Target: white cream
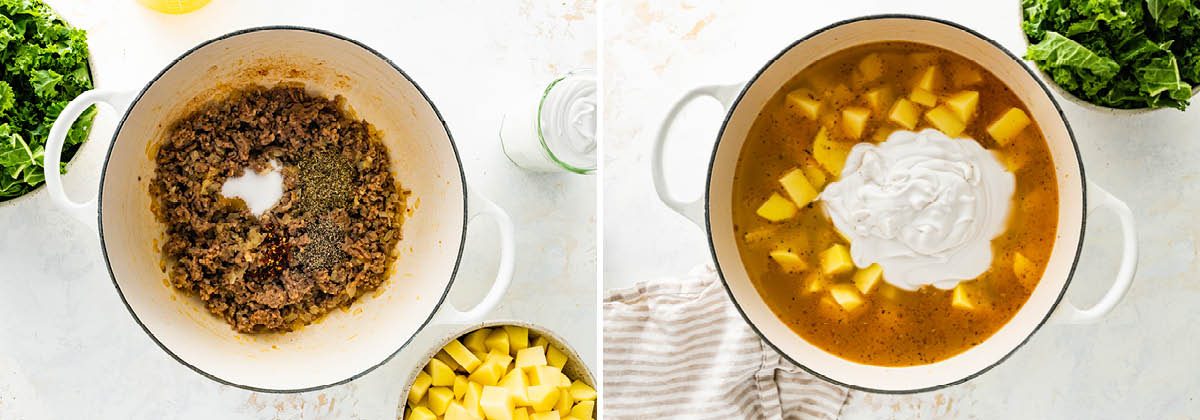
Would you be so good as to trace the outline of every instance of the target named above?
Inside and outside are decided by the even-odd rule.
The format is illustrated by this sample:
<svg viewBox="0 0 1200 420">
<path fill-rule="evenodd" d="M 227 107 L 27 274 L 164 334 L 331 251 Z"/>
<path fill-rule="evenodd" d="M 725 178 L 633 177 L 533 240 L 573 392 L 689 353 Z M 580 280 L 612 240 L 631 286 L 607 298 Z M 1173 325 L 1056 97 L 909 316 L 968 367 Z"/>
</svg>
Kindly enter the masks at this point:
<svg viewBox="0 0 1200 420">
<path fill-rule="evenodd" d="M 249 168 L 245 168 L 242 176 L 228 178 L 221 188 L 221 194 L 228 198 L 239 198 L 243 200 L 250 212 L 256 216 L 260 216 L 272 207 L 281 199 L 283 192 L 283 179 L 280 166 L 277 161 L 272 160 L 270 170 L 260 174 Z"/>
<path fill-rule="evenodd" d="M 580 173 L 592 173 L 596 167 L 596 152 L 597 98 L 596 79 L 593 71 L 585 69 L 571 72 L 554 82 L 546 89 L 538 91 L 538 96 L 515 102 L 515 106 L 506 112 L 502 121 L 500 135 L 504 152 L 514 163 L 526 169 L 538 171 L 566 171 Z"/>
<path fill-rule="evenodd" d="M 880 144 L 858 143 L 849 154 L 839 180 L 828 185 L 819 198 L 838 231 L 849 240 L 852 259 L 859 268 L 878 262 L 883 269 L 885 282 L 906 290 L 916 290 L 926 285 L 948 290 L 962 281 L 976 278 L 988 269 L 992 260 L 991 240 L 1005 231 L 1016 181 L 994 154 L 968 138 L 952 139 L 937 130 L 928 129 L 920 132 L 897 131 Z"/>
</svg>

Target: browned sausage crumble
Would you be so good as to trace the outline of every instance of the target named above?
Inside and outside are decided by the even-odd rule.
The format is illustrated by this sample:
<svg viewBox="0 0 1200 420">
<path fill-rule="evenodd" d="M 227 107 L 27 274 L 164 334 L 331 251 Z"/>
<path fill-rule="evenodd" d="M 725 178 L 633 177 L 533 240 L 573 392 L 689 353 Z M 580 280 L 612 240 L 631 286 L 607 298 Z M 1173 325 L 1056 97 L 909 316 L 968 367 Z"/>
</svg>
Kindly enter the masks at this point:
<svg viewBox="0 0 1200 420">
<path fill-rule="evenodd" d="M 307 94 L 302 87 L 248 88 L 179 119 L 157 151 L 155 176 L 150 186 L 156 216 L 166 227 L 166 240 L 161 249 L 172 285 L 181 291 L 198 296 L 212 313 L 222 317 L 238 332 L 288 331 L 311 322 L 335 308 L 350 306 L 358 296 L 379 286 L 394 257 L 392 252 L 401 235 L 406 193 L 392 177 L 387 150 L 369 124 L 346 114 L 340 97 L 331 100 Z M 270 169 L 273 161 L 282 167 L 283 195 L 277 204 L 258 217 L 249 211 L 243 200 L 225 198 L 220 191 L 227 178 L 239 176 L 248 167 L 260 172 Z"/>
</svg>

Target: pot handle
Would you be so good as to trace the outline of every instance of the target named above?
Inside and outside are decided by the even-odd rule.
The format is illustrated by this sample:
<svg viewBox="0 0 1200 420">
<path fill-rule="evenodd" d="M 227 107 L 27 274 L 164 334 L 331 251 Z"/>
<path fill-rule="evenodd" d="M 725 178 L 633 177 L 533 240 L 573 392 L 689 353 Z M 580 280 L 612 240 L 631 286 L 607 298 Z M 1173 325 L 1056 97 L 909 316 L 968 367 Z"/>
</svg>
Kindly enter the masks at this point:
<svg viewBox="0 0 1200 420">
<path fill-rule="evenodd" d="M 471 309 L 464 311 L 460 310 L 448 302 L 442 307 L 437 316 L 437 324 L 475 324 L 483 321 L 485 317 L 500 303 L 501 299 L 508 290 L 514 270 L 515 254 L 515 230 L 511 219 L 503 209 L 472 188 L 468 187 L 469 203 L 468 225 L 472 223 L 480 216 L 485 216 L 495 222 L 499 230 L 500 242 L 500 262 L 495 280 L 490 290 L 484 298 Z"/>
<path fill-rule="evenodd" d="M 732 105 L 734 100 L 741 91 L 744 83 L 739 83 L 728 85 L 716 85 L 702 86 L 689 91 L 683 96 L 671 107 L 660 126 L 652 151 L 651 168 L 653 181 L 656 192 L 661 201 L 669 207 L 703 229 L 705 228 L 705 212 L 703 195 L 691 201 L 682 201 L 675 199 L 668 188 L 663 167 L 663 154 L 667 136 L 678 115 L 686 105 L 701 97 L 711 97 L 718 100 L 727 113 Z"/>
<path fill-rule="evenodd" d="M 97 104 L 105 104 L 118 113 L 127 108 L 132 98 L 131 92 L 108 90 L 90 90 L 81 94 L 66 105 L 54 122 L 49 132 L 44 157 L 44 171 L 46 186 L 52 201 L 64 211 L 95 231 L 97 226 L 96 195 L 82 202 L 76 201 L 67 196 L 62 184 L 62 177 L 59 169 L 64 142 L 73 124 L 88 107 Z M 112 141 L 112 136 L 106 136 L 102 143 L 106 145 Z M 100 139 L 89 139 L 94 142 Z"/>
<path fill-rule="evenodd" d="M 1128 292 L 1135 274 L 1138 257 L 1138 246 L 1133 214 L 1125 203 L 1094 183 L 1088 182 L 1088 214 L 1100 209 L 1108 209 L 1117 215 L 1122 229 L 1123 241 L 1123 253 L 1114 283 L 1101 299 L 1089 309 L 1080 309 L 1068 301 L 1065 296 L 1052 316 L 1052 321 L 1058 324 L 1085 324 L 1095 322 L 1107 315 Z"/>
</svg>

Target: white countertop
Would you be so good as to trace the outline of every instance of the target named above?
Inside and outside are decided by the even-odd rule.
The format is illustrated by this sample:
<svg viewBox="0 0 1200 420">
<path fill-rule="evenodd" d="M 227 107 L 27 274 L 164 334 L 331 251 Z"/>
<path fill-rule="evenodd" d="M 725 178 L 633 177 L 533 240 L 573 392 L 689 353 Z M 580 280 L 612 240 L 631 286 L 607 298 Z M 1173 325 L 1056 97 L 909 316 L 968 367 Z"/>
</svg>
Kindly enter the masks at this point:
<svg viewBox="0 0 1200 420">
<path fill-rule="evenodd" d="M 330 30 L 357 39 L 385 54 L 417 81 L 439 108 L 457 142 L 468 181 L 507 211 L 516 225 L 518 252 L 513 285 L 492 318 L 518 318 L 542 325 L 567 338 L 594 370 L 597 365 L 595 324 L 596 264 L 596 179 L 588 176 L 531 174 L 515 168 L 501 153 L 497 135 L 501 116 L 513 98 L 540 91 L 554 76 L 578 67 L 596 66 L 595 2 L 414 2 L 403 6 L 387 0 L 355 3 L 341 10 L 341 2 L 215 0 L 201 11 L 181 16 L 162 15 L 137 6 L 133 0 L 49 0 L 73 24 L 87 30 L 99 87 L 139 89 L 171 60 L 198 43 L 236 29 L 273 24 L 310 26 Z M 31 196 L 0 208 L 0 419 L 112 418 L 117 419 L 387 419 L 395 414 L 404 380 L 434 334 L 421 335 L 389 363 L 354 382 L 320 391 L 288 395 L 256 393 L 218 384 L 175 362 L 146 336 L 123 307 L 105 269 L 96 235 L 55 209 L 43 189 Z M 485 222 L 469 231 L 463 263 L 449 301 L 465 306 L 480 299 L 497 266 L 496 229 Z M 95 191 L 95 168 L 101 159 L 102 148 L 85 148 L 67 179 L 69 190 L 82 194 Z M 104 111 L 91 138 L 105 141 L 115 124 L 115 114 Z"/>
<path fill-rule="evenodd" d="M 1126 299 L 1101 323 L 1084 326 L 1046 326 L 1006 362 L 966 384 L 909 397 L 855 393 L 844 412 L 847 418 L 1178 418 L 1200 412 L 1200 361 L 1192 350 L 1200 347 L 1200 327 L 1192 320 L 1200 295 L 1198 255 L 1200 251 L 1200 103 L 1198 99 L 1186 113 L 1168 110 L 1132 117 L 1104 116 L 1061 101 L 1077 137 L 1088 178 L 1128 202 L 1138 222 L 1141 256 L 1138 275 Z M 831 2 L 654 2 L 642 0 L 612 0 L 602 3 L 605 87 L 604 264 L 605 288 L 624 287 L 638 281 L 682 275 L 692 266 L 711 261 L 704 232 L 660 203 L 650 182 L 650 146 L 666 109 L 688 89 L 704 84 L 743 82 L 783 48 L 812 31 L 835 21 L 867 14 L 893 12 L 933 15 L 969 26 L 1021 55 L 1024 49 L 1016 1 L 939 1 L 909 2 L 852 0 Z M 667 147 L 669 178 L 681 197 L 698 197 L 702 190 L 707 160 L 723 114 L 715 101 L 700 101 L 685 110 Z M 1098 213 L 1088 220 L 1084 250 L 1068 296 L 1083 304 L 1095 302 L 1111 282 L 1119 253 L 1120 234 L 1111 214 Z"/>
</svg>

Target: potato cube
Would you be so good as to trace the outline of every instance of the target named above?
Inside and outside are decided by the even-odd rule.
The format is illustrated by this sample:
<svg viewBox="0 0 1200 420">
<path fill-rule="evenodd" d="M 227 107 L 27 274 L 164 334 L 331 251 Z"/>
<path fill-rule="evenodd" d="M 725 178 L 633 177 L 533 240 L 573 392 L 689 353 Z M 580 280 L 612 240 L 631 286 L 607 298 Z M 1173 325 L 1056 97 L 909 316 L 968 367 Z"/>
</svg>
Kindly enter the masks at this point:
<svg viewBox="0 0 1200 420">
<path fill-rule="evenodd" d="M 805 207 L 817 197 L 818 193 L 815 188 L 811 185 L 808 179 L 801 169 L 795 167 L 778 180 L 796 207 Z"/>
<path fill-rule="evenodd" d="M 1018 108 L 1013 107 L 1008 110 L 999 118 L 987 127 L 986 130 L 993 139 L 1002 146 L 1006 146 L 1012 139 L 1031 123 L 1031 121 L 1024 111 Z"/>
<path fill-rule="evenodd" d="M 909 97 L 912 102 L 928 107 L 934 107 L 937 103 L 937 96 L 930 91 L 920 88 L 914 88 Z"/>
<path fill-rule="evenodd" d="M 582 420 L 591 420 L 595 406 L 595 401 L 580 401 L 573 406 L 570 411 L 570 416 Z"/>
<path fill-rule="evenodd" d="M 573 400 L 580 401 L 594 401 L 596 398 L 596 391 L 590 386 L 577 379 L 570 384 L 569 390 Z"/>
<path fill-rule="evenodd" d="M 841 308 L 847 312 L 850 312 L 861 306 L 864 302 L 862 296 L 854 284 L 837 284 L 830 287 L 830 292 L 832 297 Z"/>
<path fill-rule="evenodd" d="M 454 371 L 462 370 L 462 367 L 444 350 L 440 350 L 434 357 L 435 359 L 440 360 L 444 363 Z"/>
<path fill-rule="evenodd" d="M 485 359 L 485 363 L 487 362 L 494 361 L 498 364 L 506 371 L 513 360 L 513 357 L 509 355 L 507 351 L 503 351 L 503 352 L 499 349 L 492 349 L 488 354 Z"/>
<path fill-rule="evenodd" d="M 488 349 L 485 343 L 486 339 L 491 332 L 491 330 L 486 328 L 482 328 L 469 333 L 463 340 L 463 344 L 474 353 L 480 353 L 487 354 Z"/>
<path fill-rule="evenodd" d="M 862 294 L 868 294 L 873 290 L 882 277 L 882 268 L 878 263 L 874 263 L 866 268 L 860 269 L 856 271 L 852 278 L 855 285 Z"/>
<path fill-rule="evenodd" d="M 485 340 L 485 344 L 489 351 L 489 352 L 498 351 L 506 354 L 510 354 L 509 334 L 502 328 L 496 328 L 489 334 Z"/>
<path fill-rule="evenodd" d="M 769 255 L 780 267 L 784 271 L 790 273 L 797 273 L 805 271 L 808 269 L 807 263 L 798 255 L 786 249 L 778 249 L 770 252 Z"/>
<path fill-rule="evenodd" d="M 530 420 L 562 420 L 558 412 L 552 411 L 547 412 L 536 412 L 530 415 Z"/>
<path fill-rule="evenodd" d="M 878 294 L 888 301 L 897 302 L 902 296 L 903 290 L 889 284 L 885 282 L 881 282 L 878 287 Z"/>
<path fill-rule="evenodd" d="M 553 409 L 558 400 L 561 395 L 559 388 L 554 385 L 534 385 L 527 388 L 527 394 L 534 412 L 545 412 Z"/>
<path fill-rule="evenodd" d="M 744 239 L 747 243 L 756 243 L 770 238 L 773 234 L 779 230 L 778 225 L 766 225 L 757 227 L 752 230 L 747 232 L 743 235 Z"/>
<path fill-rule="evenodd" d="M 436 415 L 441 416 L 445 414 L 450 402 L 453 401 L 454 397 L 452 389 L 445 387 L 433 387 L 428 390 L 428 408 Z"/>
<path fill-rule="evenodd" d="M 529 373 L 528 377 L 531 385 L 559 385 L 559 380 L 558 375 L 562 372 L 557 368 L 552 366 L 545 365 L 541 366 L 535 366 L 527 373 Z"/>
<path fill-rule="evenodd" d="M 428 408 L 424 407 L 418 407 L 413 409 L 408 419 L 413 420 L 436 420 L 437 416 Z"/>
<path fill-rule="evenodd" d="M 479 420 L 470 413 L 464 406 L 457 402 L 451 402 L 445 414 L 444 420 Z"/>
<path fill-rule="evenodd" d="M 455 400 L 461 399 L 466 392 L 469 386 L 469 381 L 466 376 L 462 375 L 457 375 L 452 388 Z"/>
<path fill-rule="evenodd" d="M 978 106 L 979 94 L 977 91 L 962 91 L 951 96 L 945 100 L 945 105 L 957 116 L 959 120 L 965 123 L 969 123 L 974 115 Z"/>
<path fill-rule="evenodd" d="M 512 412 L 515 408 L 513 399 L 508 392 L 506 388 L 493 386 L 486 386 L 483 390 L 480 401 L 481 408 L 485 415 L 487 420 L 512 420 Z"/>
<path fill-rule="evenodd" d="M 528 370 L 538 366 L 546 366 L 547 362 L 545 356 L 545 352 L 544 348 L 540 346 L 530 347 L 518 351 L 516 358 L 516 368 Z"/>
<path fill-rule="evenodd" d="M 965 87 L 977 84 L 983 81 L 983 78 L 979 71 L 968 65 L 959 65 L 952 73 L 951 77 L 955 87 Z"/>
<path fill-rule="evenodd" d="M 428 373 L 421 371 L 410 388 L 408 399 L 409 404 L 418 404 L 425 395 L 432 382 L 432 378 Z"/>
<path fill-rule="evenodd" d="M 516 405 L 521 406 L 528 406 L 529 402 L 526 390 L 529 384 L 522 369 L 511 369 L 498 384 L 507 389 L 513 398 Z"/>
<path fill-rule="evenodd" d="M 548 365 L 555 367 L 561 370 L 565 365 L 568 360 L 568 356 L 556 347 L 552 345 L 547 348 L 547 353 L 546 357 Z"/>
<path fill-rule="evenodd" d="M 931 92 L 936 92 L 940 86 L 939 79 L 940 74 L 937 66 L 929 66 L 918 79 L 915 87 Z"/>
<path fill-rule="evenodd" d="M 841 123 L 845 134 L 852 139 L 860 139 L 870 115 L 870 109 L 859 107 L 850 107 L 843 110 Z"/>
<path fill-rule="evenodd" d="M 771 197 L 756 210 L 756 214 L 772 222 L 777 222 L 791 218 L 796 214 L 797 208 L 794 203 L 777 193 L 773 193 Z"/>
<path fill-rule="evenodd" d="M 573 381 L 560 371 L 558 375 L 559 381 L 559 387 L 561 388 L 568 389 L 571 385 Z"/>
<path fill-rule="evenodd" d="M 471 372 L 481 364 L 481 360 L 477 357 L 457 339 L 454 339 L 442 349 L 453 358 L 467 373 Z"/>
<path fill-rule="evenodd" d="M 485 416 L 479 404 L 481 400 L 484 387 L 485 386 L 478 383 L 470 382 L 469 387 L 463 398 L 462 403 L 463 407 L 466 408 L 467 412 L 477 419 L 481 419 Z"/>
<path fill-rule="evenodd" d="M 914 103 L 906 99 L 902 98 L 896 101 L 889 113 L 889 120 L 909 130 L 915 129 L 920 113 L 920 108 Z"/>
<path fill-rule="evenodd" d="M 555 405 L 555 409 L 554 410 L 560 413 L 568 413 L 572 407 L 574 402 L 569 395 L 569 391 L 565 388 L 559 388 L 560 396 L 558 400 Z"/>
<path fill-rule="evenodd" d="M 1038 282 L 1038 277 L 1036 273 L 1037 266 L 1029 259 L 1019 252 L 1015 252 L 1013 262 L 1013 271 L 1019 281 L 1027 290 L 1032 291 Z"/>
<path fill-rule="evenodd" d="M 827 89 L 824 93 L 823 102 L 831 106 L 836 109 L 852 102 L 855 97 L 855 95 L 845 83 L 840 83 L 831 89 Z"/>
<path fill-rule="evenodd" d="M 826 173 L 819 167 L 811 165 L 805 165 L 803 170 L 810 184 L 814 189 L 819 190 L 825 186 L 827 179 Z"/>
<path fill-rule="evenodd" d="M 804 89 L 798 89 L 790 92 L 786 95 L 785 100 L 788 105 L 797 111 L 803 116 L 812 120 L 817 120 L 821 106 L 821 102 L 816 99 L 814 94 L 810 90 Z"/>
<path fill-rule="evenodd" d="M 960 283 L 953 289 L 952 298 L 952 307 L 968 310 L 973 310 L 977 307 L 970 296 L 965 283 Z"/>
<path fill-rule="evenodd" d="M 925 113 L 925 118 L 937 129 L 950 137 L 956 137 L 962 133 L 966 127 L 965 123 L 959 119 L 945 104 L 936 107 Z"/>
<path fill-rule="evenodd" d="M 426 367 L 425 371 L 430 374 L 432 381 L 432 386 L 452 386 L 454 382 L 455 374 L 451 368 L 439 359 L 433 358 Z"/>
<path fill-rule="evenodd" d="M 891 102 L 893 99 L 890 88 L 884 87 L 877 87 L 867 92 L 864 96 L 868 104 L 873 111 L 881 113 L 886 111 L 891 106 Z"/>
<path fill-rule="evenodd" d="M 532 345 L 534 347 L 541 347 L 544 349 L 549 347 L 549 341 L 543 336 L 538 336 Z"/>
<path fill-rule="evenodd" d="M 505 326 L 503 327 L 509 338 L 510 354 L 515 355 L 518 351 L 528 347 L 529 346 L 528 333 L 528 329 L 524 327 L 514 326 Z"/>
<path fill-rule="evenodd" d="M 805 292 L 810 294 L 819 292 L 825 289 L 825 280 L 823 276 L 816 272 L 811 272 L 805 277 L 804 290 Z"/>
<path fill-rule="evenodd" d="M 813 143 L 813 156 L 820 166 L 836 177 L 840 175 L 846 159 L 853 144 L 844 143 L 834 141 L 829 137 L 826 128 L 822 127 L 818 132 Z"/>
<path fill-rule="evenodd" d="M 878 79 L 884 73 L 884 64 L 882 59 L 878 53 L 870 53 L 863 57 L 858 64 L 858 74 L 860 75 L 863 82 L 869 82 Z"/>
<path fill-rule="evenodd" d="M 513 420 L 529 420 L 528 407 L 518 407 L 513 410 L 512 417 Z"/>
<path fill-rule="evenodd" d="M 834 276 L 847 273 L 854 269 L 854 264 L 846 247 L 840 244 L 835 244 L 819 254 L 823 274 L 827 276 Z"/>
<path fill-rule="evenodd" d="M 487 386 L 496 386 L 505 373 L 505 367 L 500 365 L 499 361 L 491 360 L 484 363 L 477 369 L 468 376 L 468 381 Z"/>
</svg>

